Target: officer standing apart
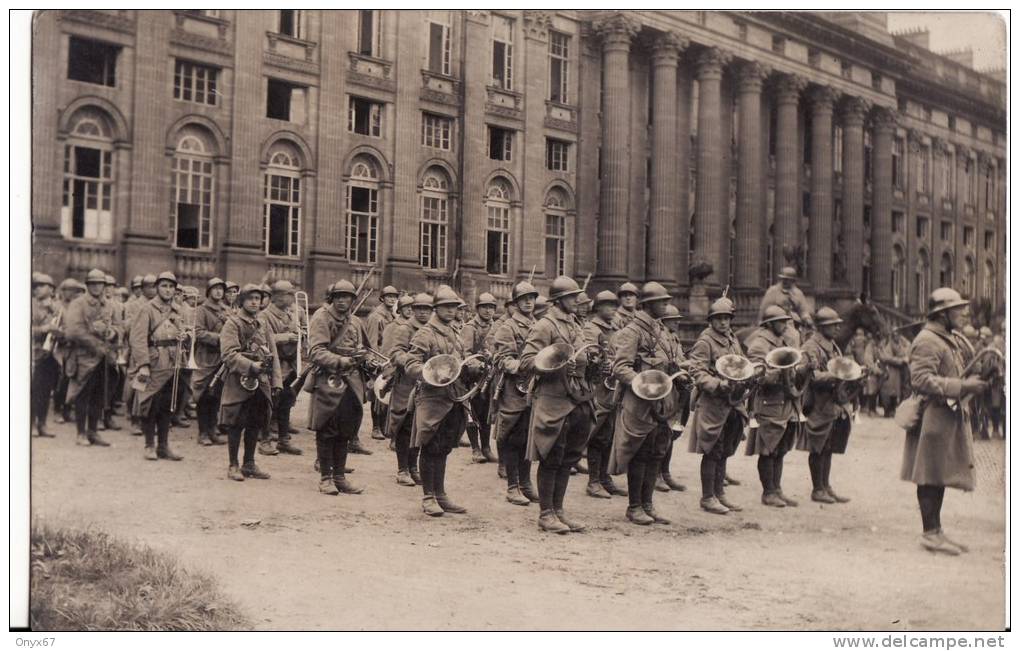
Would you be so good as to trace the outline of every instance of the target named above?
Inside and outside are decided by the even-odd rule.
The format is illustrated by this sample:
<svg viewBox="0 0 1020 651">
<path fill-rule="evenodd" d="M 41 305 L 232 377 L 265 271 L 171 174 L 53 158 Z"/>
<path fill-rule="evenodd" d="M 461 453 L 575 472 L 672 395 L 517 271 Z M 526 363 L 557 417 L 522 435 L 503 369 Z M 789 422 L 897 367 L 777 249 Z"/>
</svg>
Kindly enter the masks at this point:
<svg viewBox="0 0 1020 651">
<path fill-rule="evenodd" d="M 295 290 L 293 284 L 286 280 L 280 280 L 272 285 L 270 306 L 259 313 L 258 318 L 271 337 L 280 368 L 283 381 L 281 390 L 276 394 L 272 410 L 278 433 L 277 451 L 287 454 L 299 455 L 303 452 L 291 443 L 291 431 L 290 414 L 297 398 L 289 386 L 297 378 L 295 366 L 297 355 L 301 353 L 297 348 L 299 323 L 294 312 Z"/>
<path fill-rule="evenodd" d="M 399 319 L 387 326 L 384 332 L 382 353 L 390 359 L 393 374 L 385 432 L 393 441 L 397 459 L 396 483 L 405 486 L 414 486 L 422 483 L 418 471 L 418 449 L 411 447 L 413 412 L 413 398 L 416 379 L 408 374 L 407 369 L 410 362 L 410 344 L 415 333 L 428 322 L 432 314 L 432 297 L 425 293 L 418 293 L 411 301 L 412 316 L 407 319 Z"/>
<path fill-rule="evenodd" d="M 247 478 L 269 479 L 270 475 L 256 465 L 254 456 L 259 433 L 268 428 L 274 396 L 281 389 L 282 381 L 279 363 L 273 345 L 271 336 L 263 324 L 257 318 L 265 293 L 259 286 L 249 283 L 244 286 L 238 296 L 240 309 L 228 317 L 220 333 L 220 351 L 226 371 L 220 403 L 219 422 L 228 434 L 228 479 L 243 481 Z M 238 454 L 243 436 L 243 465 L 238 466 Z"/>
<path fill-rule="evenodd" d="M 140 419 L 145 440 L 145 458 L 149 460 L 166 459 L 178 461 L 182 458 L 170 450 L 168 442 L 172 413 L 174 378 L 186 365 L 190 342 L 185 322 L 173 297 L 178 283 L 174 274 L 167 271 L 158 275 L 156 285 L 157 295 L 141 308 L 132 325 L 129 338 L 131 346 L 132 373 L 136 387 L 134 413 Z M 177 399 L 181 398 L 182 379 L 178 376 Z"/>
<path fill-rule="evenodd" d="M 495 297 L 486 292 L 479 295 L 476 304 L 476 315 L 465 324 L 460 332 L 461 343 L 467 355 L 478 354 L 489 356 L 491 352 L 487 344 L 493 324 L 492 320 L 497 305 Z M 472 408 L 477 419 L 477 424 L 468 424 L 467 433 L 472 449 L 472 461 L 476 463 L 496 462 L 498 457 L 490 450 L 489 393 L 480 391 L 471 400 Z"/>
<path fill-rule="evenodd" d="M 941 525 L 941 512 L 946 486 L 970 492 L 974 490 L 975 478 L 972 433 L 968 416 L 969 398 L 986 390 L 988 383 L 975 376 L 963 377 L 964 364 L 961 351 L 952 334 L 967 325 L 969 304 L 954 289 L 942 287 L 936 290 L 929 296 L 927 322 L 911 344 L 909 355 L 910 376 L 916 402 L 916 417 L 907 430 L 900 478 L 915 483 L 923 530 L 920 543 L 928 551 L 956 555 L 968 551 L 967 547 L 946 537 Z"/>
<path fill-rule="evenodd" d="M 445 474 L 448 456 L 463 434 L 466 417 L 464 404 L 455 402 L 454 398 L 465 393 L 464 382 L 471 380 L 482 370 L 482 363 L 474 359 L 464 363 L 457 381 L 442 387 L 433 386 L 423 379 L 417 386 L 414 403 L 412 446 L 420 450 L 420 465 L 423 490 L 423 511 L 430 516 L 440 516 L 444 513 L 465 513 L 466 509 L 450 500 L 445 489 Z M 417 380 L 422 377 L 424 363 L 436 355 L 452 355 L 459 361 L 463 361 L 466 355 L 452 324 L 461 301 L 450 287 L 442 284 L 437 290 L 433 303 L 434 312 L 427 324 L 416 331 L 411 339 L 406 370 L 408 376 Z"/>
<path fill-rule="evenodd" d="M 67 399 L 74 401 L 78 445 L 110 446 L 97 433 L 97 426 L 107 399 L 111 374 L 110 368 L 115 362 L 113 343 L 116 333 L 113 327 L 113 313 L 105 300 L 106 274 L 98 269 L 92 269 L 86 276 L 87 293 L 74 300 L 68 308 L 66 319 L 66 338 L 76 348 L 68 359 L 66 371 L 69 377 Z"/>
<path fill-rule="evenodd" d="M 348 494 L 361 494 L 364 489 L 351 483 L 345 475 L 349 441 L 356 435 L 362 420 L 365 389 L 360 363 L 365 354 L 363 328 L 358 317 L 350 312 L 357 294 L 354 285 L 346 280 L 339 280 L 330 288 L 326 304 L 318 309 L 309 321 L 309 361 L 316 369 L 304 386 L 312 395 L 308 427 L 316 432 L 316 449 L 320 474 L 319 491 L 327 495 Z"/>
<path fill-rule="evenodd" d="M 568 344 L 575 351 L 580 351 L 586 343 L 582 326 L 575 316 L 577 296 L 582 292 L 575 280 L 561 275 L 551 283 L 549 300 L 552 304 L 547 313 L 532 328 L 523 350 L 519 370 L 529 374 L 536 373 L 527 454 L 529 460 L 539 462 L 538 485 L 541 512 L 538 523 L 540 529 L 556 533 L 581 532 L 585 526 L 567 517 L 564 511 L 564 501 L 572 466 L 577 463 L 587 443 L 594 419 L 591 388 L 585 377 L 587 358 L 570 359 L 564 368 L 551 372 L 544 372 L 536 367 L 535 358 L 542 349 L 557 343 Z"/>
</svg>

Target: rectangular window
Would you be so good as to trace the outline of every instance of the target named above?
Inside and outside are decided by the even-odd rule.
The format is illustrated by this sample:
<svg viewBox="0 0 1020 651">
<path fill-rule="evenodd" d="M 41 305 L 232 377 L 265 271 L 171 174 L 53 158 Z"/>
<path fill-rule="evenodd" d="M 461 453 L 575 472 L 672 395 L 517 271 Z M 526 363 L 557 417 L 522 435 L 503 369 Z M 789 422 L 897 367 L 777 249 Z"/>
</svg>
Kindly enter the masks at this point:
<svg viewBox="0 0 1020 651">
<path fill-rule="evenodd" d="M 301 10 L 279 10 L 279 33 L 288 36 L 295 38 L 300 38 L 302 33 L 301 14 Z"/>
<path fill-rule="evenodd" d="M 841 61 L 841 76 L 847 79 L 852 79 L 852 75 L 853 67 L 851 63 L 847 61 Z"/>
<path fill-rule="evenodd" d="M 173 159 L 173 195 L 171 201 L 171 223 L 174 228 L 174 239 L 176 247 L 191 249 L 208 249 L 211 244 L 211 228 L 213 185 L 213 164 L 211 159 L 177 155 Z"/>
<path fill-rule="evenodd" d="M 550 30 L 549 35 L 549 97 L 551 101 L 564 104 L 568 103 L 569 50 L 570 36 Z"/>
<path fill-rule="evenodd" d="M 953 222 L 943 221 L 940 226 L 940 237 L 943 242 L 950 242 L 953 238 Z"/>
<path fill-rule="evenodd" d="M 428 71 L 444 75 L 451 76 L 451 38 L 449 25 L 433 21 L 428 21 Z"/>
<path fill-rule="evenodd" d="M 265 209 L 264 230 L 265 250 L 268 255 L 293 257 L 299 256 L 300 214 L 300 177 L 276 174 L 266 174 L 264 190 Z"/>
<path fill-rule="evenodd" d="M 994 190 L 992 170 L 989 166 L 985 171 L 984 211 L 988 211 L 992 210 Z"/>
<path fill-rule="evenodd" d="M 508 161 L 512 160 L 513 130 L 505 129 L 489 126 L 489 141 L 488 154 L 489 158 L 493 160 Z"/>
<path fill-rule="evenodd" d="M 369 263 L 375 263 L 377 256 L 378 226 L 378 189 L 348 185 L 346 198 L 347 206 L 347 255 L 350 262 Z"/>
<path fill-rule="evenodd" d="M 451 144 L 452 119 L 446 117 L 428 113 L 422 113 L 422 145 L 443 150 L 450 150 Z"/>
<path fill-rule="evenodd" d="M 420 230 L 420 264 L 424 269 L 441 270 L 447 268 L 447 238 L 448 216 L 448 199 L 444 196 L 439 196 L 424 194 L 421 201 Z"/>
<path fill-rule="evenodd" d="M 927 240 L 929 236 L 929 222 L 928 218 L 919 216 L 916 222 L 916 237 L 920 240 Z"/>
<path fill-rule="evenodd" d="M 953 158 L 948 152 L 940 157 L 941 169 L 941 181 L 943 189 L 943 197 L 953 200 L 956 194 L 952 179 Z"/>
<path fill-rule="evenodd" d="M 963 232 L 963 242 L 966 247 L 974 247 L 974 242 L 975 230 L 973 227 L 965 226 Z"/>
<path fill-rule="evenodd" d="M 931 167 L 931 146 L 923 145 L 920 150 L 919 173 L 920 180 L 919 187 L 920 192 L 926 194 L 930 193 Z"/>
<path fill-rule="evenodd" d="M 882 90 L 882 78 L 881 74 L 873 71 L 871 73 L 871 85 L 874 90 Z"/>
<path fill-rule="evenodd" d="M 67 75 L 69 79 L 100 85 L 115 87 L 116 83 L 116 62 L 120 47 L 88 39 L 71 36 L 69 43 L 68 68 Z"/>
<path fill-rule="evenodd" d="M 892 182 L 894 187 L 902 188 L 904 184 L 904 171 L 903 167 L 904 161 L 904 142 L 902 138 L 896 136 L 892 143 Z"/>
<path fill-rule="evenodd" d="M 382 19 L 381 12 L 377 10 L 359 10 L 359 31 L 358 52 L 363 55 L 381 58 L 382 30 Z"/>
<path fill-rule="evenodd" d="M 563 141 L 546 138 L 546 165 L 548 170 L 555 171 L 565 172 L 569 171 L 569 163 L 568 159 L 570 143 Z"/>
<path fill-rule="evenodd" d="M 994 250 L 995 246 L 995 242 L 994 241 L 995 235 L 994 231 L 986 230 L 984 236 L 984 248 L 986 251 L 990 251 Z"/>
<path fill-rule="evenodd" d="M 565 275 L 566 228 L 565 224 L 566 220 L 563 215 L 551 214 L 546 214 L 545 241 L 545 272 L 547 277 Z"/>
<path fill-rule="evenodd" d="M 903 212 L 897 211 L 892 211 L 892 230 L 894 233 L 905 234 L 905 216 Z"/>
<path fill-rule="evenodd" d="M 510 206 L 501 204 L 495 205 L 489 204 L 487 208 L 486 255 L 486 269 L 489 274 L 498 275 L 507 275 L 509 271 L 509 216 Z"/>
<path fill-rule="evenodd" d="M 383 104 L 351 96 L 349 102 L 348 127 L 350 132 L 373 137 L 381 137 L 381 121 Z"/>
<path fill-rule="evenodd" d="M 513 62 L 513 20 L 499 15 L 493 15 L 492 50 L 492 84 L 506 90 L 511 90 L 513 86 L 512 66 Z"/>
<path fill-rule="evenodd" d="M 112 164 L 113 152 L 79 145 L 66 145 L 65 150 L 61 216 L 62 232 L 68 237 L 82 239 L 108 241 L 112 239 L 112 201 L 113 189 Z"/>
<path fill-rule="evenodd" d="M 217 105 L 217 85 L 218 69 L 212 67 L 196 64 L 178 59 L 175 63 L 174 84 L 174 99 L 193 102 L 201 104 Z"/>
<path fill-rule="evenodd" d="M 286 121 L 296 121 L 297 114 L 295 101 L 303 101 L 303 88 L 278 79 L 267 79 L 266 117 Z"/>
</svg>

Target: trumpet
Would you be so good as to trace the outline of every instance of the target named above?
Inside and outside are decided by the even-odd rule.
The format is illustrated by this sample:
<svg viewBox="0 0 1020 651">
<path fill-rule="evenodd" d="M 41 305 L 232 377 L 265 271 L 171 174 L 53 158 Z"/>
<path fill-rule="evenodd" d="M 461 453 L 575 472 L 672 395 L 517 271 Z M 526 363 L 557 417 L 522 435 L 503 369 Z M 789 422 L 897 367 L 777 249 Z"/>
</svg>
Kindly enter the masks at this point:
<svg viewBox="0 0 1020 651">
<path fill-rule="evenodd" d="M 308 335 L 306 329 L 310 320 L 309 309 L 308 294 L 303 291 L 295 291 L 295 302 L 293 307 L 297 338 L 295 371 L 299 377 L 302 372 L 302 357 L 303 343 L 307 345 Z M 302 326 L 302 315 L 304 319 L 304 326 Z"/>
</svg>

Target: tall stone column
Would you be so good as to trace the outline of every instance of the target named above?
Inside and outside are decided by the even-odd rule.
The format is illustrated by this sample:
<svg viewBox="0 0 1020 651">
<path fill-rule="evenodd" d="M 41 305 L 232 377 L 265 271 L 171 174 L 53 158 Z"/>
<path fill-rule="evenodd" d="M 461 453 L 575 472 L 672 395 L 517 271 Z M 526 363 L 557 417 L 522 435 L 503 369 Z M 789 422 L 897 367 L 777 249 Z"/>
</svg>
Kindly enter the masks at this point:
<svg viewBox="0 0 1020 651">
<path fill-rule="evenodd" d="M 737 83 L 739 128 L 738 133 L 738 159 L 735 280 L 739 287 L 757 287 L 760 283 L 760 270 L 764 256 L 764 245 L 760 238 L 764 227 L 764 206 L 761 198 L 763 191 L 762 140 L 759 135 L 761 130 L 761 100 L 762 82 L 768 71 L 760 63 L 751 61 L 742 64 L 739 70 Z"/>
<path fill-rule="evenodd" d="M 595 25 L 596 30 L 602 37 L 603 59 L 602 155 L 602 171 L 600 195 L 600 217 L 598 233 L 598 275 L 609 280 L 618 280 L 626 277 L 627 263 L 627 246 L 630 167 L 629 133 L 630 127 L 630 109 L 629 56 L 631 40 L 641 26 L 636 21 L 624 14 L 616 14 Z"/>
<path fill-rule="evenodd" d="M 833 238 L 833 214 L 832 187 L 833 177 L 832 126 L 833 105 L 839 95 L 832 87 L 816 86 L 810 92 L 812 119 L 811 127 L 812 131 L 811 190 L 808 266 L 809 277 L 816 292 L 828 291 L 832 281 Z"/>
<path fill-rule="evenodd" d="M 873 113 L 872 185 L 871 244 L 872 256 L 871 295 L 874 300 L 888 304 L 892 302 L 893 295 L 891 277 L 893 251 L 892 246 L 892 142 L 896 124 L 896 113 L 887 107 L 879 107 Z"/>
<path fill-rule="evenodd" d="M 696 214 L 694 252 L 696 257 L 702 257 L 712 265 L 713 273 L 705 279 L 706 284 L 719 284 L 723 271 L 728 245 L 729 230 L 728 207 L 722 202 L 724 183 L 719 162 L 723 155 L 722 146 L 729 146 L 721 131 L 720 109 L 722 71 L 731 56 L 716 48 L 708 48 L 698 56 L 696 73 L 699 84 L 699 105 L 698 112 Z"/>
<path fill-rule="evenodd" d="M 806 87 L 806 80 L 796 75 L 782 75 L 776 80 L 775 97 L 777 115 L 776 168 L 774 247 L 776 259 L 775 268 L 780 269 L 785 263 L 785 249 L 795 249 L 800 243 L 800 227 L 801 205 L 799 183 L 799 168 L 798 105 L 800 93 Z"/>
<path fill-rule="evenodd" d="M 844 237 L 846 251 L 848 279 L 850 287 L 858 294 L 863 288 L 864 234 L 864 154 L 863 131 L 864 120 L 871 105 L 861 97 L 851 97 L 846 100 L 842 107 L 843 135 L 843 179 L 842 206 Z M 871 256 L 872 265 L 875 256 Z"/>
<path fill-rule="evenodd" d="M 668 31 L 659 37 L 654 44 L 652 58 L 654 94 L 651 153 L 652 161 L 650 185 L 650 222 L 648 236 L 648 276 L 673 288 L 677 284 L 676 269 L 673 263 L 677 248 L 677 236 L 676 225 L 679 219 L 679 196 L 681 189 L 677 183 L 679 164 L 678 153 L 675 146 L 677 123 L 677 69 L 679 52 L 687 46 L 687 41 Z"/>
</svg>

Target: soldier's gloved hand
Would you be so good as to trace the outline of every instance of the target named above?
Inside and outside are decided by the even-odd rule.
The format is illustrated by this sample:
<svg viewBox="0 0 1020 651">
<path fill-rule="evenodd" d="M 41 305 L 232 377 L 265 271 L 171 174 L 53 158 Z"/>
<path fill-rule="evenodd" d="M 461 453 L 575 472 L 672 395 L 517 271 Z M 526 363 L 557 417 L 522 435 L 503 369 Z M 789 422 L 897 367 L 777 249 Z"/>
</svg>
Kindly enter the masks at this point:
<svg viewBox="0 0 1020 651">
<path fill-rule="evenodd" d="M 576 371 L 577 367 L 577 363 L 573 357 L 571 357 L 564 368 L 564 369 L 568 375 L 573 375 Z"/>
<path fill-rule="evenodd" d="M 520 367 L 520 361 L 515 359 L 509 359 L 504 362 L 504 367 L 507 373 L 514 374 L 518 374 Z"/>
<path fill-rule="evenodd" d="M 961 393 L 965 395 L 972 394 L 979 394 L 985 391 L 988 386 L 988 382 L 977 377 L 966 377 L 961 384 Z"/>
<path fill-rule="evenodd" d="M 263 366 L 261 362 L 253 362 L 251 368 L 251 373 L 257 375 L 262 374 L 264 370 Z"/>
<path fill-rule="evenodd" d="M 730 391 L 731 387 L 730 382 L 724 378 L 719 381 L 718 389 L 719 393 L 726 393 Z"/>
<path fill-rule="evenodd" d="M 357 362 L 355 358 L 346 356 L 342 356 L 337 364 L 337 371 L 341 373 L 345 373 L 351 370 L 357 366 Z"/>
<path fill-rule="evenodd" d="M 286 334 L 283 342 L 289 344 L 298 342 L 298 335 L 292 332 Z"/>
<path fill-rule="evenodd" d="M 139 382 L 147 384 L 151 376 L 150 370 L 148 366 L 146 366 L 139 369 L 136 375 L 136 377 Z"/>
</svg>

